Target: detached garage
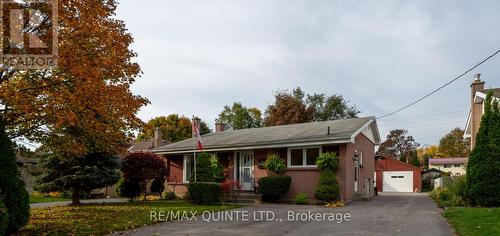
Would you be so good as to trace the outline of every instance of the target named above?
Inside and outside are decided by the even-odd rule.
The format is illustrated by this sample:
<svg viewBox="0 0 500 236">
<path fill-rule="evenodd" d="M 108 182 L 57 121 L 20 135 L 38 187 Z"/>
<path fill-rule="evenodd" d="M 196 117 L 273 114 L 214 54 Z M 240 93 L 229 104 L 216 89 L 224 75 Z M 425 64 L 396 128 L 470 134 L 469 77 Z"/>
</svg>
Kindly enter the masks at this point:
<svg viewBox="0 0 500 236">
<path fill-rule="evenodd" d="M 421 192 L 421 168 L 390 158 L 382 156 L 376 156 L 375 173 L 375 184 L 378 192 Z"/>
</svg>

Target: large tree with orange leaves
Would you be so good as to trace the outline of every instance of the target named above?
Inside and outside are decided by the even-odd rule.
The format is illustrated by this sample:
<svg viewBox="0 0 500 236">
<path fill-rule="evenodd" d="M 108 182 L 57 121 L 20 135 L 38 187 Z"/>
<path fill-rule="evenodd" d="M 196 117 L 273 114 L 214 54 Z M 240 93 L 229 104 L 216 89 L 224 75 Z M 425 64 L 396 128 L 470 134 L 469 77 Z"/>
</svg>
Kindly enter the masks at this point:
<svg viewBox="0 0 500 236">
<path fill-rule="evenodd" d="M 115 14 L 117 3 L 112 0 L 59 0 L 59 64 L 57 69 L 19 71 L 10 69 L 0 70 L 0 102 L 3 106 L 2 117 L 6 124 L 10 137 L 22 136 L 42 144 L 54 155 L 65 159 L 80 158 L 97 154 L 104 155 L 117 155 L 125 152 L 125 145 L 134 129 L 140 128 L 142 122 L 135 116 L 140 108 L 148 103 L 147 99 L 133 94 L 130 90 L 130 86 L 141 73 L 139 65 L 132 60 L 137 55 L 128 48 L 134 39 L 126 30 L 124 22 L 116 19 Z M 70 189 L 78 193 L 82 186 L 74 186 Z M 78 194 L 74 195 L 73 203 L 79 203 Z"/>
</svg>

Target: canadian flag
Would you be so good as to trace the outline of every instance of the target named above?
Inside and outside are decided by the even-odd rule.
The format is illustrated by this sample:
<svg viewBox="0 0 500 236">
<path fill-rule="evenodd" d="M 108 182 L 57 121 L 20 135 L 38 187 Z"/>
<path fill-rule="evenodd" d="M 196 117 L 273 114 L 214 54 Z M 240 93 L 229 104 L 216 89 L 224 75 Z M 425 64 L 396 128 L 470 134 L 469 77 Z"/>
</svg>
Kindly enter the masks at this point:
<svg viewBox="0 0 500 236">
<path fill-rule="evenodd" d="M 196 143 L 197 149 L 198 150 L 202 150 L 203 148 L 203 146 L 199 129 L 198 128 L 197 122 L 194 118 L 192 121 L 192 128 Z"/>
</svg>

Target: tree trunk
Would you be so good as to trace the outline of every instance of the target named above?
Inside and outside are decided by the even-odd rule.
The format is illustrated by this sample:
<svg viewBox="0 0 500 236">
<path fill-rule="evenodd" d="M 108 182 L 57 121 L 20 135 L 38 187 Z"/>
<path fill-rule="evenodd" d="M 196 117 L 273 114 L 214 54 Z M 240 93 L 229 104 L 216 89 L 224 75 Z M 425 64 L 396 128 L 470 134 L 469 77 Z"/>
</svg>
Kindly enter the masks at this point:
<svg viewBox="0 0 500 236">
<path fill-rule="evenodd" d="M 73 188 L 72 195 L 72 205 L 80 205 L 80 189 L 76 188 L 74 190 Z"/>
<path fill-rule="evenodd" d="M 146 180 L 144 180 L 144 191 L 143 195 L 144 193 L 143 200 L 146 201 L 147 199 L 147 193 L 148 181 Z"/>
</svg>

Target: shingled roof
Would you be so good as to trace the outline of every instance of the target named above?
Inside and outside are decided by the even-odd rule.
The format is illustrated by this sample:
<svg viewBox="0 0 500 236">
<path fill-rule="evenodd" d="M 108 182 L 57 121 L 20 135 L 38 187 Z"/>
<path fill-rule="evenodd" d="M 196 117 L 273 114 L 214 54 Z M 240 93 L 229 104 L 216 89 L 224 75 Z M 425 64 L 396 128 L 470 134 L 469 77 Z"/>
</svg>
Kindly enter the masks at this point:
<svg viewBox="0 0 500 236">
<path fill-rule="evenodd" d="M 448 158 L 430 158 L 429 160 L 429 164 L 433 165 L 452 164 L 463 164 L 467 162 L 469 158 L 465 157 L 450 157 Z"/>
<path fill-rule="evenodd" d="M 248 149 L 276 147 L 281 147 L 301 145 L 315 145 L 331 143 L 346 143 L 354 141 L 354 136 L 366 129 L 372 131 L 371 135 L 375 143 L 379 143 L 380 139 L 376 122 L 374 117 L 365 117 L 359 118 L 306 123 L 247 129 L 211 133 L 202 136 L 203 147 L 205 151 L 220 151 L 225 150 Z M 180 153 L 192 152 L 195 142 L 193 138 L 188 139 L 153 149 L 152 152 L 159 154 Z M 330 132 L 328 135 L 328 128 Z"/>
</svg>

